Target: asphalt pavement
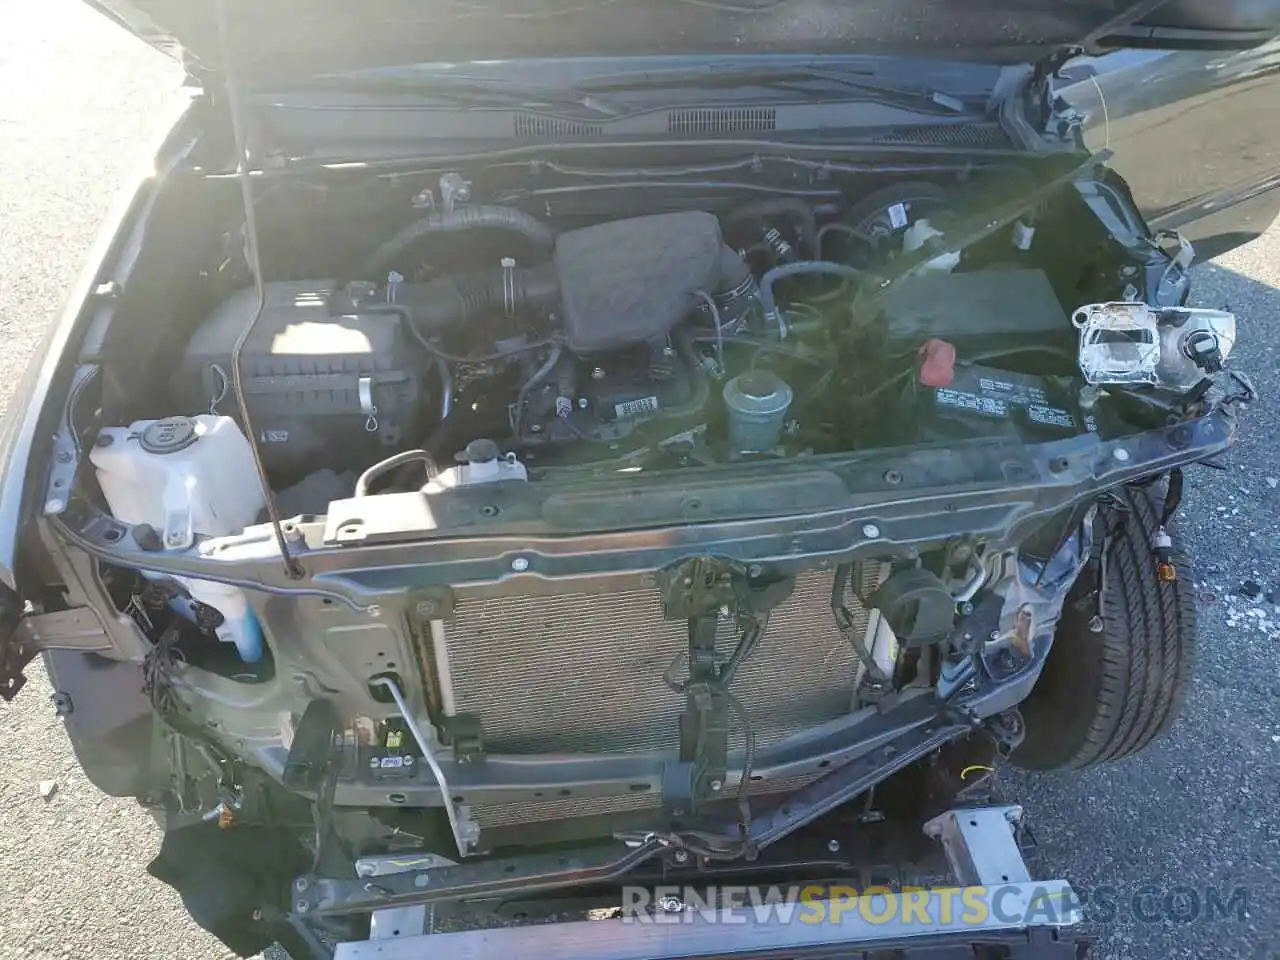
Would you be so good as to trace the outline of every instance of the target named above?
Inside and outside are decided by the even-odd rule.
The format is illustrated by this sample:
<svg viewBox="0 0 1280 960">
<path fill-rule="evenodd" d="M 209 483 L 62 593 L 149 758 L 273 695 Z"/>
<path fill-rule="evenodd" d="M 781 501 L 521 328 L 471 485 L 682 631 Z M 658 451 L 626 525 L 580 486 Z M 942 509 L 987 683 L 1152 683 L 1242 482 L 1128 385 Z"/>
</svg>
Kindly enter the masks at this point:
<svg viewBox="0 0 1280 960">
<path fill-rule="evenodd" d="M 1237 364 L 1252 374 L 1265 399 L 1247 415 L 1243 439 L 1220 470 L 1193 470 L 1180 524 L 1197 562 L 1202 629 L 1199 664 L 1191 697 L 1173 734 L 1139 757 L 1083 773 L 1009 777 L 1011 792 L 1026 806 L 1039 842 L 1038 875 L 1065 875 L 1093 895 L 1104 938 L 1097 955 L 1105 960 L 1162 960 L 1185 957 L 1272 959 L 1280 953 L 1280 601 L 1280 385 L 1280 228 L 1198 271 L 1196 301 L 1203 306 L 1230 306 L 1242 319 Z M 111 201 L 162 131 L 164 110 L 180 78 L 175 66 L 74 0 L 0 0 L 0 410 L 77 274 Z M 0 957 L 216 959 L 228 953 L 187 919 L 176 896 L 144 873 L 160 837 L 131 801 L 104 798 L 81 776 L 51 705 L 46 680 L 36 668 L 30 686 L 14 704 L 0 704 Z M 57 784 L 50 797 L 41 797 L 42 780 Z"/>
</svg>

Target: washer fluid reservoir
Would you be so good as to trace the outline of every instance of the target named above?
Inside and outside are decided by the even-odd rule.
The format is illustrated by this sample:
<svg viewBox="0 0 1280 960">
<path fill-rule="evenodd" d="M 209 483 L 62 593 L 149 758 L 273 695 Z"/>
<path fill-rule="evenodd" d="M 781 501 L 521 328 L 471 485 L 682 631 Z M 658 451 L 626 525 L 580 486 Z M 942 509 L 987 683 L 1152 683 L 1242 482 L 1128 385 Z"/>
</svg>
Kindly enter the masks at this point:
<svg viewBox="0 0 1280 960">
<path fill-rule="evenodd" d="M 115 519 L 131 525 L 148 524 L 158 532 L 166 550 L 189 550 L 199 538 L 234 535 L 255 522 L 265 506 L 249 443 L 233 419 L 221 416 L 203 415 L 142 421 L 101 430 L 90 454 L 101 490 Z M 242 590 L 224 584 L 187 578 L 176 578 L 190 593 L 192 599 L 218 610 L 224 621 L 215 629 L 219 639 L 234 643 L 245 662 L 255 662 L 262 656 L 262 632 Z M 189 619 L 195 619 L 191 604 L 176 600 L 173 608 Z"/>
</svg>

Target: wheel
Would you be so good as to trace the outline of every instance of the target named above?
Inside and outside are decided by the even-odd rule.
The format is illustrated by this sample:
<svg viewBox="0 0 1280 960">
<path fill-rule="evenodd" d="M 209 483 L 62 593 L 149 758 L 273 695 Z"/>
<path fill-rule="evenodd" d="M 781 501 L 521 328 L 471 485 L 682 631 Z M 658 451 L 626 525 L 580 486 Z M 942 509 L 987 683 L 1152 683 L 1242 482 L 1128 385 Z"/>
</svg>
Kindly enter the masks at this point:
<svg viewBox="0 0 1280 960">
<path fill-rule="evenodd" d="M 1105 556 L 1105 590 L 1100 624 L 1091 595 L 1097 586 L 1097 572 L 1083 574 L 1067 600 L 1041 677 L 1021 708 L 1026 726 L 1025 739 L 1011 757 L 1018 765 L 1032 769 L 1079 768 L 1135 754 L 1167 731 L 1180 712 L 1191 676 L 1197 628 L 1191 567 L 1172 530 L 1177 581 L 1160 582 L 1151 543 L 1159 525 L 1159 511 L 1151 493 L 1126 487 L 1116 494 L 1124 508 L 1100 508 L 1096 541 L 1101 544 L 1104 529 L 1114 531 Z"/>
</svg>

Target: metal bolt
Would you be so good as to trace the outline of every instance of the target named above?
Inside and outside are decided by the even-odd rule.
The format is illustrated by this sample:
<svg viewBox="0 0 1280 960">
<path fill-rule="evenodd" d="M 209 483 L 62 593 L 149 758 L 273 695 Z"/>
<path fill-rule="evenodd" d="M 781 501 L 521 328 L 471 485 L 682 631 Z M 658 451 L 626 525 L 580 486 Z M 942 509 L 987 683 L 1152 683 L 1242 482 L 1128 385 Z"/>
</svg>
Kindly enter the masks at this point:
<svg viewBox="0 0 1280 960">
<path fill-rule="evenodd" d="M 606 371 L 601 367 L 594 367 L 591 373 L 592 380 L 602 380 L 606 375 Z"/>
<path fill-rule="evenodd" d="M 53 514 L 60 513 L 66 506 L 65 501 L 59 498 L 51 498 L 44 504 L 44 510 L 46 514 Z"/>
<path fill-rule="evenodd" d="M 411 755 L 404 755 L 402 758 L 403 765 L 406 767 L 412 767 L 415 762 L 415 758 Z"/>
<path fill-rule="evenodd" d="M 757 578 L 761 576 L 763 572 L 763 567 L 759 564 L 751 564 L 748 568 L 748 576 L 752 578 Z"/>
<path fill-rule="evenodd" d="M 437 611 L 437 606 L 436 601 L 428 600 L 418 602 L 416 610 L 419 616 L 428 617 L 434 615 Z"/>
<path fill-rule="evenodd" d="M 968 616 L 972 615 L 974 608 L 973 604 L 967 601 L 960 604 L 959 611 L 962 616 Z"/>
<path fill-rule="evenodd" d="M 679 849 L 673 852 L 673 858 L 676 863 L 683 864 L 689 860 L 689 855 L 687 851 L 682 849 Z"/>
<path fill-rule="evenodd" d="M 529 566 L 529 562 L 526 558 L 518 557 L 511 560 L 511 569 L 516 572 L 523 572 L 527 570 Z"/>
<path fill-rule="evenodd" d="M 364 609 L 368 617 L 376 619 L 381 617 L 382 613 L 381 607 L 376 604 L 371 604 Z"/>
<path fill-rule="evenodd" d="M 309 878 L 304 876 L 302 877 L 298 877 L 295 882 L 295 889 L 299 892 L 304 892 L 308 890 L 310 886 Z"/>
<path fill-rule="evenodd" d="M 1113 458 L 1119 462 L 1128 462 L 1130 459 L 1130 453 L 1124 448 L 1116 448 L 1113 452 Z"/>
<path fill-rule="evenodd" d="M 891 485 L 896 485 L 901 483 L 903 479 L 903 476 L 900 471 L 890 469 L 884 473 L 884 480 Z"/>
<path fill-rule="evenodd" d="M 309 912 L 310 908 L 309 902 L 305 900 L 301 900 L 297 902 L 295 909 L 298 913 L 303 914 Z"/>
<path fill-rule="evenodd" d="M 723 787 L 723 782 L 717 779 L 718 780 L 712 780 L 709 785 L 711 792 L 719 792 Z"/>
<path fill-rule="evenodd" d="M 834 838 L 827 843 L 827 849 L 832 853 L 836 853 L 840 851 L 841 845 L 839 841 Z"/>
<path fill-rule="evenodd" d="M 286 540 L 293 543 L 301 542 L 304 538 L 303 532 L 296 524 L 290 523 L 282 524 L 282 529 L 284 533 Z"/>
<path fill-rule="evenodd" d="M 862 528 L 862 532 L 865 537 L 872 539 L 878 538 L 881 533 L 880 527 L 872 523 L 867 523 Z"/>
<path fill-rule="evenodd" d="M 1102 616 L 1096 615 L 1090 619 L 1088 626 L 1090 632 L 1097 633 L 1103 632 L 1104 628 L 1104 622 Z"/>
<path fill-rule="evenodd" d="M 589 400 L 585 397 L 580 397 L 577 401 L 577 405 L 579 409 L 586 410 L 589 406 Z"/>
<path fill-rule="evenodd" d="M 685 907 L 684 903 L 678 896 L 672 895 L 664 895 L 658 899 L 658 905 L 661 911 L 668 914 L 682 913 Z"/>
</svg>

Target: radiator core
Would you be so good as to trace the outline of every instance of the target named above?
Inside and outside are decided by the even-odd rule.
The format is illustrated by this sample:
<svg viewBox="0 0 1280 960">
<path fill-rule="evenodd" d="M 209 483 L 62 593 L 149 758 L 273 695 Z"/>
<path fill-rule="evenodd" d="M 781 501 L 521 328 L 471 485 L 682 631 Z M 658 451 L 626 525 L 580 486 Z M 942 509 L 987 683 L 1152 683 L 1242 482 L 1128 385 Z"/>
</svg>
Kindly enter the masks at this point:
<svg viewBox="0 0 1280 960">
<path fill-rule="evenodd" d="M 678 722 L 685 700 L 664 683 L 663 675 L 674 662 L 673 674 L 678 680 L 687 676 L 687 623 L 663 619 L 660 593 L 654 588 L 615 593 L 464 599 L 456 604 L 453 619 L 445 625 L 443 645 L 456 711 L 480 716 L 486 752 L 516 754 L 579 752 L 592 753 L 679 749 Z M 802 729 L 846 715 L 850 710 L 857 661 L 849 642 L 838 630 L 830 609 L 831 571 L 800 573 L 791 596 L 771 612 L 767 630 L 729 688 L 749 715 L 757 749 Z M 853 580 L 861 593 L 877 585 L 879 563 L 860 564 Z M 862 640 L 867 622 L 866 610 L 852 596 L 845 601 L 854 615 L 854 636 Z M 726 656 L 737 642 L 732 621 L 724 620 L 718 647 Z M 731 748 L 745 743 L 743 725 L 731 713 Z"/>
</svg>

